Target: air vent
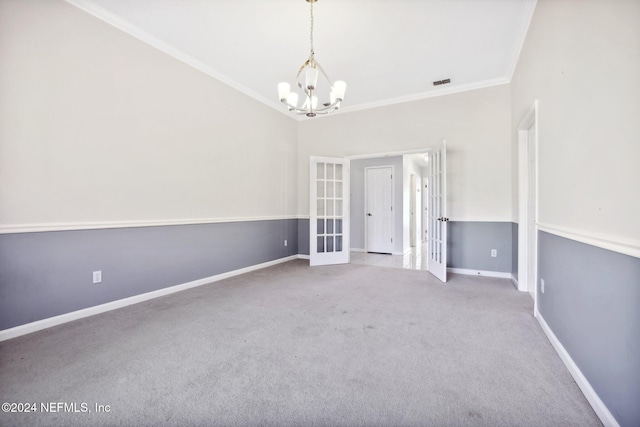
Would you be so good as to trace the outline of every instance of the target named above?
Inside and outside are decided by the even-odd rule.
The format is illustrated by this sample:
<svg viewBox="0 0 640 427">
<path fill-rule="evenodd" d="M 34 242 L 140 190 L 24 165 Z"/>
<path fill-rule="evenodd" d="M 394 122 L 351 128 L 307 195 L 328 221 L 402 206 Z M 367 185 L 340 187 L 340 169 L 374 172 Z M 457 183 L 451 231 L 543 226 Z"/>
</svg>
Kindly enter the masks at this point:
<svg viewBox="0 0 640 427">
<path fill-rule="evenodd" d="M 435 81 L 434 80 L 433 85 L 436 86 L 442 85 L 444 84 L 448 84 L 452 81 L 449 79 L 443 79 L 445 80 Z"/>
</svg>

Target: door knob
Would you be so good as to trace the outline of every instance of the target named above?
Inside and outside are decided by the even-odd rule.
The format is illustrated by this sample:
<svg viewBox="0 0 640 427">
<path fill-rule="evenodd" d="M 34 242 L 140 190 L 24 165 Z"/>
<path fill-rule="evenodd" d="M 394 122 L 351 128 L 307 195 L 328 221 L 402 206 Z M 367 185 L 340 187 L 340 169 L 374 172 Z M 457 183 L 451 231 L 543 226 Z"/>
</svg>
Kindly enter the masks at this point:
<svg viewBox="0 0 640 427">
<path fill-rule="evenodd" d="M 367 216 L 372 216 L 372 214 L 371 213 L 367 213 Z"/>
</svg>

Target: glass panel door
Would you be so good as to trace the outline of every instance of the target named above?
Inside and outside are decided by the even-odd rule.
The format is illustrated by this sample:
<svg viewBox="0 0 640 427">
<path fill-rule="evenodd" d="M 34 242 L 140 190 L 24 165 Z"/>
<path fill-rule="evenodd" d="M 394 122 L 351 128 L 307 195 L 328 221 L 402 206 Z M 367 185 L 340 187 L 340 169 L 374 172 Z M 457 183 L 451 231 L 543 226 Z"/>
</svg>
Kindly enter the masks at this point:
<svg viewBox="0 0 640 427">
<path fill-rule="evenodd" d="M 430 272 L 443 282 L 447 281 L 447 224 L 448 222 L 446 204 L 446 141 L 443 141 L 439 148 L 429 153 L 430 181 L 428 202 L 429 204 L 429 240 L 428 245 L 429 261 L 428 268 Z"/>
<path fill-rule="evenodd" d="M 344 197 L 349 194 L 348 168 L 346 160 L 335 158 L 311 157 L 310 162 L 310 265 L 321 265 L 349 263 L 348 228 L 348 215 L 349 199 Z"/>
</svg>

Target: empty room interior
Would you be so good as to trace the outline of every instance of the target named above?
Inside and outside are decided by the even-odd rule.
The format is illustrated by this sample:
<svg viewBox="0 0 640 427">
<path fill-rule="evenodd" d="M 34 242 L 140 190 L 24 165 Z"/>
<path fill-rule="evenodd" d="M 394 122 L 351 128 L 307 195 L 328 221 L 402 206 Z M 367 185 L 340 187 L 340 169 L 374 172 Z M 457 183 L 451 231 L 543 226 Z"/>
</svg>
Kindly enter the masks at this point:
<svg viewBox="0 0 640 427">
<path fill-rule="evenodd" d="M 640 426 L 640 0 L 370 0 L 179 1 L 175 0 L 0 0 L 0 425 L 219 425 Z"/>
</svg>

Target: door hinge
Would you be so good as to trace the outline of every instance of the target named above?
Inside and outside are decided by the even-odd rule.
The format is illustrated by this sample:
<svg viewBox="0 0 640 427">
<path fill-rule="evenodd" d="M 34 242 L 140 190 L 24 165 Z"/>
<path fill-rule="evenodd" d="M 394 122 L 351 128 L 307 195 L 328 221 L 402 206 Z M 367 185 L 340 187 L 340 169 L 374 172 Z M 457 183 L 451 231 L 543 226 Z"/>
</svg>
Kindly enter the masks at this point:
<svg viewBox="0 0 640 427">
<path fill-rule="evenodd" d="M 393 175 L 391 173 L 391 179 L 393 179 Z"/>
<path fill-rule="evenodd" d="M 391 206 L 391 211 L 393 211 L 393 206 Z"/>
<path fill-rule="evenodd" d="M 393 243 L 393 238 L 391 238 L 391 243 Z"/>
</svg>

